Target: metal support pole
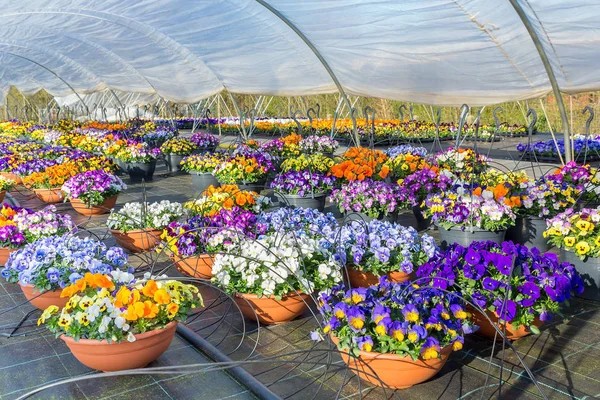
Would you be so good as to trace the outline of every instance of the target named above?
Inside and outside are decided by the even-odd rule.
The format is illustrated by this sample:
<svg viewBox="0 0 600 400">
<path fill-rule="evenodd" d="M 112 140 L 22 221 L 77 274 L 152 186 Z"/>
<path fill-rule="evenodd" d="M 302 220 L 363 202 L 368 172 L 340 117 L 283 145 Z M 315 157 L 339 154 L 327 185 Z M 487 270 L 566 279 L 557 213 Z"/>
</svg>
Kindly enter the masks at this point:
<svg viewBox="0 0 600 400">
<path fill-rule="evenodd" d="M 286 17 L 264 0 L 254 0 L 258 3 L 265 7 L 280 19 L 299 36 L 310 49 L 318 59 L 329 74 L 334 82 L 347 105 L 349 112 L 353 108 L 341 84 L 333 71 L 327 62 L 318 50 L 306 36 Z M 353 119 L 353 135 L 357 146 L 360 146 L 360 140 L 355 119 Z"/>
<path fill-rule="evenodd" d="M 566 162 L 572 161 L 573 157 L 572 150 L 569 123 L 566 110 L 556 78 L 550 62 L 538 36 L 529 19 L 521 6 L 517 0 L 509 0 L 528 32 L 538 52 L 542 62 L 545 68 L 553 90 L 554 95 L 555 95 L 561 118 L 564 135 L 565 159 Z"/>
</svg>

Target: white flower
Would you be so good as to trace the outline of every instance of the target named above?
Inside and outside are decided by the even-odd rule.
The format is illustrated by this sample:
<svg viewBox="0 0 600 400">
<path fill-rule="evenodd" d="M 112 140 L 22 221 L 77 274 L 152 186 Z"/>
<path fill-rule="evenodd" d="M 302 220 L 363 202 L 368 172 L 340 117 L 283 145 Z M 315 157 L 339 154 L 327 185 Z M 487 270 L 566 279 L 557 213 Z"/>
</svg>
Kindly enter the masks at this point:
<svg viewBox="0 0 600 400">
<path fill-rule="evenodd" d="M 117 316 L 115 319 L 115 326 L 125 332 L 129 330 L 130 326 L 131 325 L 127 324 L 125 318 L 121 316 Z"/>
<path fill-rule="evenodd" d="M 130 342 L 135 342 L 136 340 L 135 335 L 131 332 L 129 332 L 127 336 L 127 341 Z"/>
</svg>

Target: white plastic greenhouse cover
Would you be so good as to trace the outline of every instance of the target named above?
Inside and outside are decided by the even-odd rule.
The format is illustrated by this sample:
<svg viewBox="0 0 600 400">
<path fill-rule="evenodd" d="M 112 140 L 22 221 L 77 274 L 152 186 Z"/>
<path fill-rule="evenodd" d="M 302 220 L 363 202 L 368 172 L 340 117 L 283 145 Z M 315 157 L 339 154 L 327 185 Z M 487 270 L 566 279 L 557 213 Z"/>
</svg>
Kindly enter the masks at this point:
<svg viewBox="0 0 600 400">
<path fill-rule="evenodd" d="M 225 89 L 235 93 L 285 95 L 304 95 L 336 92 L 337 88 L 324 66 L 307 44 L 280 18 L 257 0 L 0 0 L 0 92 L 6 93 L 12 84 L 27 94 L 43 88 L 54 96 L 65 96 L 75 91 L 83 95 L 110 88 L 123 91 L 159 95 L 169 101 L 194 102 Z M 321 55 L 348 94 L 377 97 L 440 105 L 482 105 L 542 96 L 551 91 L 549 79 L 531 38 L 509 0 L 265 0 L 301 32 Z M 600 89 L 600 0 L 518 0 L 541 40 L 562 91 L 570 93 Z"/>
</svg>

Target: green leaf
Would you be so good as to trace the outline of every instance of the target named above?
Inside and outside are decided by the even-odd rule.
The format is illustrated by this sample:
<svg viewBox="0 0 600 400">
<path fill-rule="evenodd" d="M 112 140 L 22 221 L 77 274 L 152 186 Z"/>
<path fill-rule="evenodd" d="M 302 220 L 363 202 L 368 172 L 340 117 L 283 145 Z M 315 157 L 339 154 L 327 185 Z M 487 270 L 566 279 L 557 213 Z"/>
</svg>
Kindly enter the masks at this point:
<svg viewBox="0 0 600 400">
<path fill-rule="evenodd" d="M 533 334 L 538 335 L 541 333 L 538 327 L 534 325 L 531 325 L 529 328 L 529 329 Z"/>
</svg>

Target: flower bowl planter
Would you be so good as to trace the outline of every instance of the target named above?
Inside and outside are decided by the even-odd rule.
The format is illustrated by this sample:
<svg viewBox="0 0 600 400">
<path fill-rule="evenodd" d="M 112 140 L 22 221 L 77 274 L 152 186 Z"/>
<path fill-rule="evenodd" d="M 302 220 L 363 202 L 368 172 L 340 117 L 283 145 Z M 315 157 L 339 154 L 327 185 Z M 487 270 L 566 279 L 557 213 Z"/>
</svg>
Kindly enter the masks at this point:
<svg viewBox="0 0 600 400">
<path fill-rule="evenodd" d="M 77 342 L 71 337 L 64 335 L 59 336 L 69 348 L 74 356 L 83 364 L 93 369 L 100 370 L 106 372 L 117 371 L 131 369 L 142 368 L 158 358 L 167 350 L 173 339 L 176 330 L 177 322 L 174 321 L 165 326 L 163 329 L 155 330 L 135 335 L 136 339 L 133 343 L 124 340 L 119 343 L 115 342 L 109 343 L 105 340 L 99 341 L 100 340 L 81 339 Z"/>
<path fill-rule="evenodd" d="M 579 258 L 576 253 L 566 251 L 561 248 L 560 256 L 561 260 L 573 264 L 580 275 L 584 282 L 584 290 L 582 294 L 577 295 L 577 297 L 593 300 L 600 301 L 600 258 L 592 258 L 588 257 L 584 262 Z"/>
<path fill-rule="evenodd" d="M 148 181 L 152 181 L 154 172 L 156 167 L 156 160 L 154 160 L 144 163 L 125 163 L 127 173 L 129 174 L 131 181 L 135 183 L 139 183 L 143 180 Z"/>
<path fill-rule="evenodd" d="M 165 154 L 165 163 L 168 172 L 181 172 L 181 162 L 186 156 L 175 154 Z"/>
<path fill-rule="evenodd" d="M 532 217 L 516 217 L 515 226 L 509 228 L 506 232 L 506 236 L 505 240 L 510 240 L 516 243 L 522 244 L 530 248 L 534 247 L 538 248 L 541 252 L 547 251 L 551 247 L 548 242 L 543 236 L 543 233 L 547 228 L 545 219 Z"/>
<path fill-rule="evenodd" d="M 89 206 L 82 201 L 78 199 L 74 198 L 70 198 L 69 200 L 74 210 L 81 214 L 85 216 L 100 215 L 104 214 L 109 213 L 111 209 L 115 206 L 118 196 L 119 195 L 115 195 L 105 199 L 103 203 L 99 205 Z"/>
<path fill-rule="evenodd" d="M 291 321 L 305 312 L 308 308 L 308 304 L 311 299 L 309 295 L 302 293 L 294 293 L 285 296 L 280 300 L 275 299 L 275 297 L 271 297 L 264 296 L 260 298 L 252 294 L 244 294 L 236 293 L 233 298 L 235 302 L 239 307 L 243 315 L 247 318 L 254 321 L 258 321 L 262 324 L 272 325 L 279 324 Z"/>
<path fill-rule="evenodd" d="M 60 203 L 64 201 L 64 197 L 61 188 L 53 188 L 49 189 L 33 189 L 34 194 L 43 202 L 52 204 L 56 203 Z"/>
<path fill-rule="evenodd" d="M 454 243 L 456 243 L 464 247 L 468 247 L 473 241 L 491 241 L 500 244 L 504 241 L 506 231 L 504 230 L 494 232 L 477 228 L 473 228 L 473 231 L 466 227 L 464 231 L 458 228 L 453 228 L 449 230 L 439 227 L 440 241 L 442 247 L 446 247 Z"/>
<path fill-rule="evenodd" d="M 214 152 L 217 146 L 215 145 L 216 146 L 200 147 L 196 148 L 192 153 L 193 154 L 201 154 L 210 153 Z"/>
<path fill-rule="evenodd" d="M 146 228 L 148 229 L 133 230 L 126 232 L 122 232 L 118 230 L 110 230 L 118 245 L 134 253 L 138 253 L 148 251 L 156 246 L 160 241 L 161 230 L 150 228 Z"/>
<path fill-rule="evenodd" d="M 364 272 L 355 266 L 351 265 L 347 267 L 348 278 L 352 287 L 358 288 L 359 287 L 368 287 L 379 284 L 379 277 L 370 272 Z M 391 282 L 399 283 L 401 282 L 410 281 L 414 276 L 414 274 L 409 274 L 399 271 L 393 271 L 386 274 Z"/>
<path fill-rule="evenodd" d="M 273 195 L 279 200 L 282 205 L 288 206 L 296 208 L 311 208 L 323 212 L 325 207 L 326 194 L 324 193 L 309 194 L 305 196 L 294 195 L 278 193 L 276 190 Z"/>
<path fill-rule="evenodd" d="M 192 178 L 192 182 L 195 192 L 200 193 L 204 192 L 210 186 L 218 187 L 221 185 L 214 176 L 210 173 L 190 172 Z"/>
<path fill-rule="evenodd" d="M 266 181 L 267 180 L 263 180 L 255 183 L 247 183 L 243 182 L 237 183 L 236 184 L 240 190 L 247 191 L 252 191 L 258 193 L 265 189 Z"/>
<path fill-rule="evenodd" d="M 1 266 L 5 266 L 9 258 L 10 254 L 17 251 L 19 249 L 0 247 L 0 264 Z"/>
<path fill-rule="evenodd" d="M 45 310 L 47 308 L 52 305 L 58 306 L 59 308 L 63 308 L 67 303 L 69 299 L 68 297 L 61 298 L 60 296 L 61 290 L 48 291 L 41 293 L 32 285 L 20 285 L 21 289 L 27 300 L 34 306 L 41 310 Z"/>
<path fill-rule="evenodd" d="M 0 172 L 0 176 L 1 176 L 7 179 L 11 180 L 15 182 L 15 184 L 22 184 L 22 178 L 18 175 L 14 173 L 8 172 Z"/>
<path fill-rule="evenodd" d="M 174 255 L 173 258 L 176 268 L 184 275 L 196 278 L 211 279 L 214 275 L 212 272 L 212 265 L 215 257 L 209 254 L 202 254 L 195 257 L 187 257 L 183 258 L 179 256 Z"/>
<path fill-rule="evenodd" d="M 531 334 L 530 330 L 524 326 L 520 326 L 519 329 L 514 329 L 511 323 L 498 323 L 498 313 L 487 311 L 485 313 L 494 324 L 493 324 L 479 311 L 469 306 L 468 305 L 468 310 L 472 315 L 472 321 L 479 326 L 479 329 L 476 333 L 482 336 L 492 339 L 494 338 L 497 332 L 493 325 L 498 327 L 501 332 L 505 332 L 506 338 L 511 341 L 516 340 Z M 544 324 L 537 317 L 534 321 L 533 325 L 539 328 Z M 498 333 L 497 340 L 502 340 L 502 336 Z"/>
<path fill-rule="evenodd" d="M 363 380 L 380 387 L 384 387 L 394 389 L 401 389 L 408 388 L 428 380 L 437 374 L 442 368 L 448 359 L 452 351 L 452 347 L 450 345 L 441 349 L 439 358 L 424 360 L 420 359 L 414 360 L 409 356 L 402 357 L 395 354 L 388 354 L 359 351 L 358 357 L 354 357 L 344 351 L 340 351 L 340 355 L 344 362 L 351 368 L 353 373 Z M 338 341 L 336 337 L 331 336 L 333 342 L 337 345 Z"/>
</svg>

